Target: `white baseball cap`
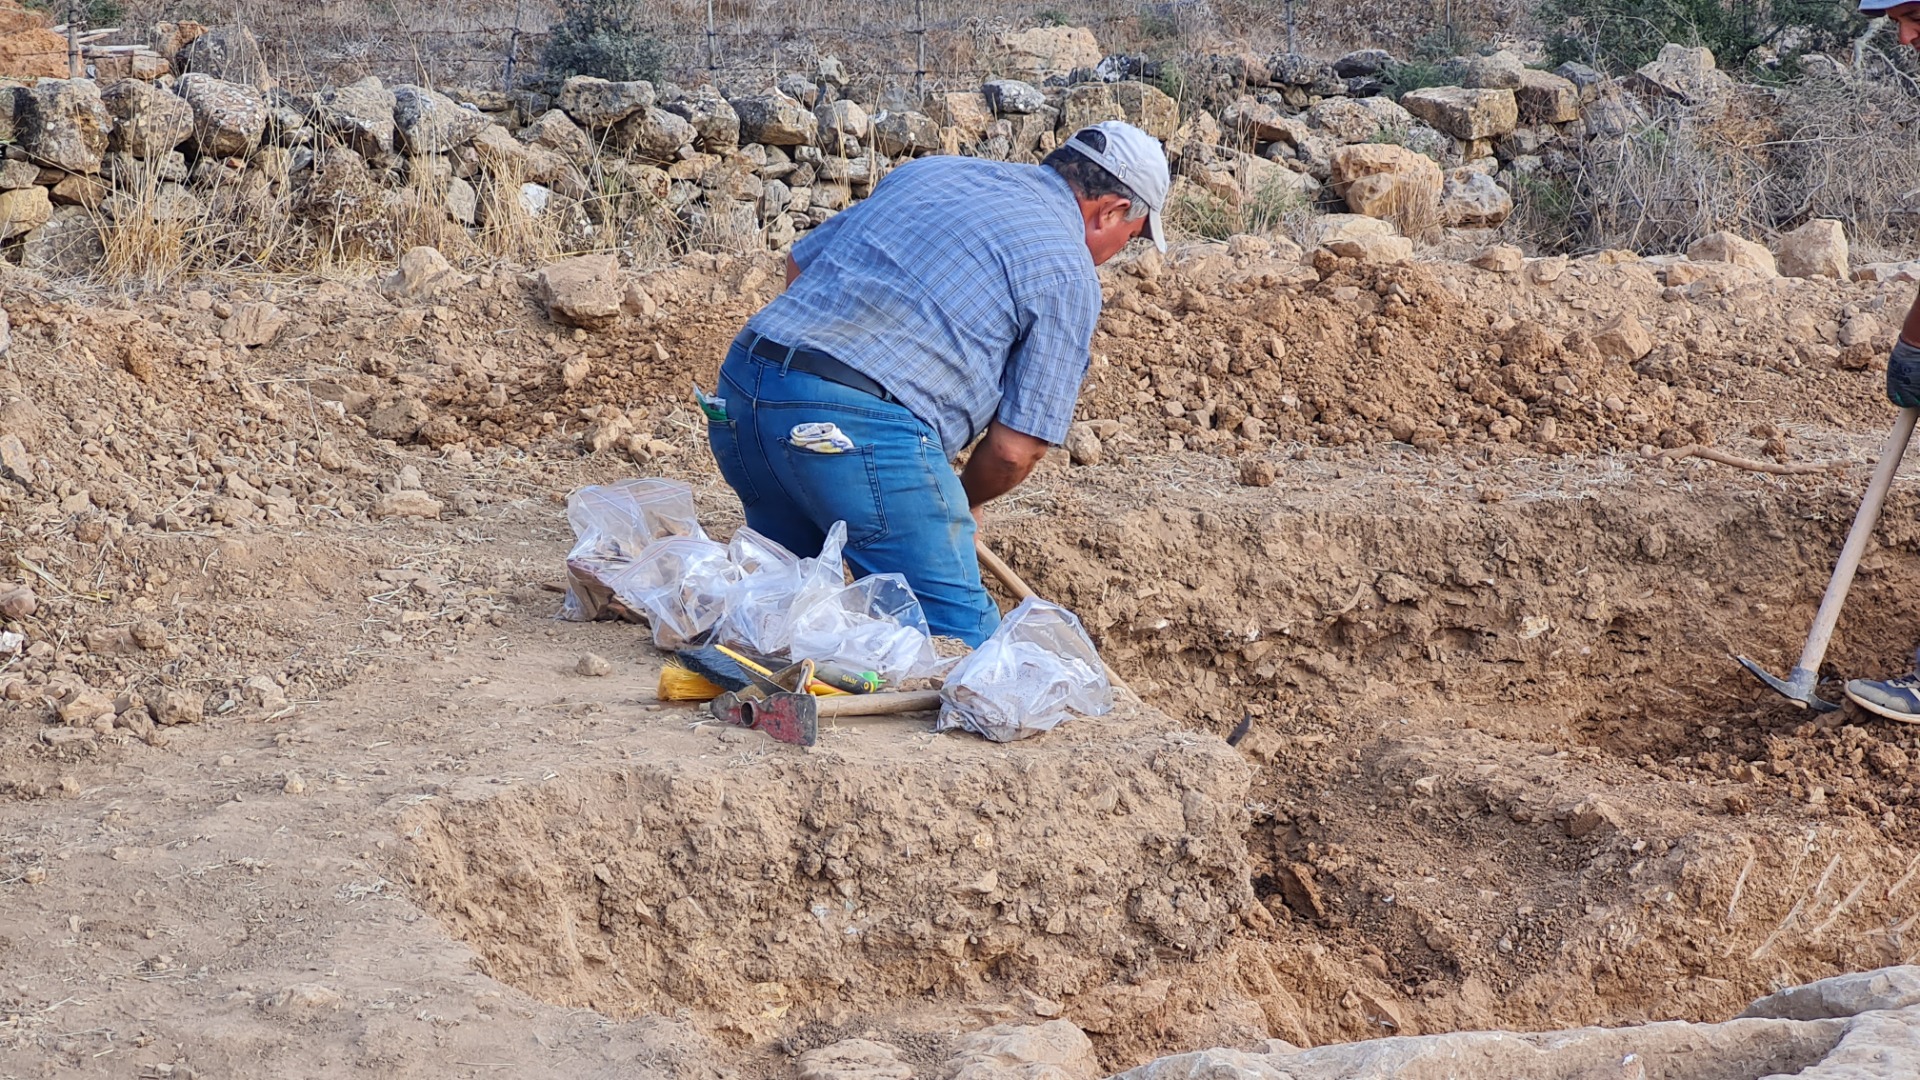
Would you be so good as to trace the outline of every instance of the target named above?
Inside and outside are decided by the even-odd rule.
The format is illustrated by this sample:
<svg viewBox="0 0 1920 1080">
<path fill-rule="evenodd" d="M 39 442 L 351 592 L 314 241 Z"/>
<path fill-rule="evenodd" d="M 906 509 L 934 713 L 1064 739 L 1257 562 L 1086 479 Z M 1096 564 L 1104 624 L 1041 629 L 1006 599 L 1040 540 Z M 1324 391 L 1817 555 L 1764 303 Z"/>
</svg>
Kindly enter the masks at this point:
<svg viewBox="0 0 1920 1080">
<path fill-rule="evenodd" d="M 1170 187 L 1170 175 L 1167 160 L 1159 142 L 1140 128 L 1119 120 L 1109 120 L 1082 129 L 1063 144 L 1098 164 L 1125 185 L 1148 205 L 1148 236 L 1163 253 L 1166 249 L 1166 237 L 1162 222 L 1162 213 Z M 1105 150 L 1097 150 L 1080 136 L 1087 131 L 1099 131 L 1105 136 Z"/>
</svg>

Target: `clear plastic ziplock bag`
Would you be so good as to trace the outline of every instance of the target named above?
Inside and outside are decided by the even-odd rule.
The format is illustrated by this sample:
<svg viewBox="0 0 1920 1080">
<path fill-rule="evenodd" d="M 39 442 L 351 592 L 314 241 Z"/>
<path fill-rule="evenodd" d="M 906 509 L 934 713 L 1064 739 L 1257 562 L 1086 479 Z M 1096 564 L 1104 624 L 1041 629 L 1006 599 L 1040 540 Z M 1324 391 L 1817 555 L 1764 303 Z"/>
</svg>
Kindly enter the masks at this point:
<svg viewBox="0 0 1920 1080">
<path fill-rule="evenodd" d="M 833 661 L 858 670 L 875 671 L 889 684 L 939 673 L 943 664 L 933 647 L 922 609 L 903 576 L 896 574 L 873 575 L 831 591 L 803 607 L 796 605 L 791 622 L 791 654 L 797 659 Z"/>
<path fill-rule="evenodd" d="M 672 536 L 706 538 L 697 521 L 690 485 L 657 478 L 638 478 L 580 488 L 567 499 L 567 516 L 577 541 L 567 557 L 567 590 L 561 616 L 571 621 L 589 621 L 618 613 L 610 580 L 626 569 L 653 541 Z"/>
<path fill-rule="evenodd" d="M 767 656 L 784 652 L 787 644 L 789 608 L 800 587 L 804 562 L 782 546 L 750 528 L 737 529 L 728 546 L 730 559 L 741 575 L 726 592 L 723 614 L 714 629 L 714 640 Z"/>
<path fill-rule="evenodd" d="M 671 537 L 653 542 L 626 568 L 609 580 L 618 601 L 647 616 L 652 625 L 654 643 L 662 649 L 679 650 L 702 644 L 723 614 L 727 594 L 741 576 L 726 547 L 705 538 Z"/>
<path fill-rule="evenodd" d="M 1008 742 L 1049 731 L 1069 717 L 1069 710 L 1092 716 L 1104 715 L 1112 709 L 1112 688 L 1101 659 L 1077 617 L 1061 606 L 1031 596 L 1010 613 L 986 642 L 959 663 L 946 679 L 936 731 L 960 727 L 998 742 Z"/>
</svg>

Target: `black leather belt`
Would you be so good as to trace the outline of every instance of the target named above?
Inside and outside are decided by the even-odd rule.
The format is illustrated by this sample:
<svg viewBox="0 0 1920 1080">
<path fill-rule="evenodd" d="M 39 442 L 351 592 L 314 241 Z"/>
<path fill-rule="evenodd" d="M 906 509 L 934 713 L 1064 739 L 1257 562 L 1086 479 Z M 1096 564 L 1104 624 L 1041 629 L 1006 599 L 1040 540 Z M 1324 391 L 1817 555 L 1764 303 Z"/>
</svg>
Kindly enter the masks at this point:
<svg viewBox="0 0 1920 1080">
<path fill-rule="evenodd" d="M 790 349 L 784 345 L 765 337 L 758 337 L 750 350 L 750 355 L 866 393 L 888 402 L 897 402 L 896 398 L 877 382 L 826 353 L 808 349 Z"/>
</svg>

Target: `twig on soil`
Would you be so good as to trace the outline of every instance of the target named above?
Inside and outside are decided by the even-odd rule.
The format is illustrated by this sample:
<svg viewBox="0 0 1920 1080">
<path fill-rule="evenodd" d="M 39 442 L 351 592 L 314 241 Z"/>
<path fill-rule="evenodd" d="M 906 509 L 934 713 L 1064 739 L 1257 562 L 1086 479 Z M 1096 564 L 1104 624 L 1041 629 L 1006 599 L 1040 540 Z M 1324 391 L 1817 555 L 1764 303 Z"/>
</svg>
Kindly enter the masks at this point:
<svg viewBox="0 0 1920 1080">
<path fill-rule="evenodd" d="M 1730 926 L 1736 922 L 1736 910 L 1743 893 L 1744 887 L 1750 872 L 1757 860 L 1757 852 L 1750 854 L 1737 879 L 1733 889 L 1727 912 L 1726 920 Z"/>
<path fill-rule="evenodd" d="M 1661 451 L 1657 456 L 1664 459 L 1677 461 L 1690 457 L 1694 457 L 1750 471 L 1779 475 L 1800 475 L 1842 471 L 1845 466 L 1845 462 L 1787 464 L 1768 462 L 1734 456 L 1708 447 L 1695 444 Z"/>
<path fill-rule="evenodd" d="M 1844 912 L 1865 890 L 1871 879 L 1870 875 L 1865 878 L 1843 899 L 1839 903 L 1825 920 L 1808 932 L 1808 938 L 1816 938 L 1835 923 Z"/>
<path fill-rule="evenodd" d="M 1909 865 L 1903 876 L 1890 886 L 1883 899 L 1890 900 L 1896 897 L 1915 876 L 1916 870 L 1920 870 L 1920 855 L 1916 855 Z"/>
</svg>

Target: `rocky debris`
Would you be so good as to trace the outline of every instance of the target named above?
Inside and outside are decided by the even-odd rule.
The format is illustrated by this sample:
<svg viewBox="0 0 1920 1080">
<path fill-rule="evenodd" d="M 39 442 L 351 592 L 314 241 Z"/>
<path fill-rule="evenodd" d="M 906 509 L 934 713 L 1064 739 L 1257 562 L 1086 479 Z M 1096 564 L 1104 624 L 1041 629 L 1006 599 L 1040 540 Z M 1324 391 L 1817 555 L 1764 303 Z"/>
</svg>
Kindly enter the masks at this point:
<svg viewBox="0 0 1920 1080">
<path fill-rule="evenodd" d="M 576 162 L 586 161 L 594 155 L 595 144 L 581 128 L 563 110 L 551 109 L 536 118 L 519 132 L 517 137 L 525 143 L 550 149 Z"/>
<path fill-rule="evenodd" d="M 1103 60 L 1103 53 L 1092 31 L 1083 27 L 1057 26 L 1036 28 L 999 34 L 995 43 L 1004 67 L 1040 81 L 1051 75 L 1067 75 L 1076 70 L 1093 68 Z"/>
<path fill-rule="evenodd" d="M 150 83 L 135 79 L 126 79 L 110 85 L 101 94 L 101 101 L 114 122 L 106 145 L 110 150 L 125 153 L 137 159 L 159 158 L 169 153 L 189 138 L 193 131 L 193 111 L 185 100 Z"/>
<path fill-rule="evenodd" d="M 695 130 L 695 148 L 707 153 L 722 154 L 738 148 L 740 140 L 740 119 L 732 104 L 711 87 L 704 86 L 661 103 L 660 107 L 688 121 Z"/>
<path fill-rule="evenodd" d="M 1594 346 L 1602 356 L 1624 363 L 1630 363 L 1640 360 L 1653 350 L 1653 341 L 1638 317 L 1630 314 L 1622 314 L 1609 321 L 1592 335 Z"/>
<path fill-rule="evenodd" d="M 589 652 L 581 656 L 575 666 L 576 674 L 588 677 L 602 677 L 610 675 L 613 670 L 612 663 L 597 654 Z"/>
<path fill-rule="evenodd" d="M 235 305 L 231 314 L 221 327 L 221 339 L 229 344 L 242 347 L 255 347 L 269 345 L 290 320 L 290 316 L 270 302 L 251 301 Z"/>
<path fill-rule="evenodd" d="M 1065 1019 L 1054 1019 L 1038 1025 L 1000 1024 L 963 1036 L 955 1044 L 953 1054 L 942 1070 L 948 1080 L 1095 1080 L 1103 1075 L 1090 1040 L 1081 1029 Z"/>
<path fill-rule="evenodd" d="M 873 117 L 872 130 L 875 147 L 879 152 L 892 156 L 915 156 L 939 150 L 941 146 L 939 127 L 928 115 L 912 111 L 884 111 Z"/>
<path fill-rule="evenodd" d="M 1518 248 L 1510 245 L 1496 245 L 1469 260 L 1470 264 L 1481 269 L 1503 274 L 1518 274 L 1523 268 L 1525 261 L 1522 251 Z"/>
<path fill-rule="evenodd" d="M 1724 262 L 1751 269 L 1768 278 L 1776 276 L 1777 268 L 1774 256 L 1765 246 L 1727 231 L 1721 231 L 1704 236 L 1690 245 L 1686 253 L 1688 259 L 1698 262 Z"/>
<path fill-rule="evenodd" d="M 1456 228 L 1491 228 L 1499 226 L 1512 212 L 1514 204 L 1511 194 L 1485 172 L 1471 169 L 1457 169 L 1447 175 L 1440 197 L 1439 218 L 1442 224 Z"/>
<path fill-rule="evenodd" d="M 1046 106 L 1046 98 L 1041 91 L 1028 82 L 1012 79 L 992 79 L 983 84 L 982 91 L 991 110 L 998 115 L 1030 115 L 1038 112 Z"/>
<path fill-rule="evenodd" d="M 1398 235 L 1363 234 L 1356 236 L 1345 236 L 1323 242 L 1323 247 L 1337 257 L 1352 259 L 1365 264 L 1380 264 L 1402 262 L 1412 259 L 1413 247 L 1411 239 Z"/>
<path fill-rule="evenodd" d="M 1158 88 L 1143 82 L 1121 82 L 1111 87 L 1113 99 L 1120 109 L 1123 119 L 1163 142 L 1171 137 L 1180 125 L 1179 104 Z"/>
<path fill-rule="evenodd" d="M 20 620 L 32 616 L 38 607 L 37 596 L 30 587 L 20 586 L 0 592 L 0 618 L 11 620 Z"/>
<path fill-rule="evenodd" d="M 465 108 L 439 92 L 417 86 L 403 85 L 394 88 L 393 122 L 397 130 L 400 149 L 415 155 L 446 153 L 455 147 L 467 144 L 489 123 L 477 110 Z"/>
<path fill-rule="evenodd" d="M 611 255 L 582 255 L 553 264 L 542 269 L 538 276 L 538 294 L 548 313 L 555 322 L 591 330 L 608 326 L 621 315 L 623 295 L 619 285 L 617 259 Z"/>
<path fill-rule="evenodd" d="M 174 68 L 181 74 L 200 73 L 222 81 L 248 85 L 265 92 L 274 86 L 260 45 L 254 34 L 243 26 L 225 26 L 207 29 L 175 52 L 172 58 Z"/>
<path fill-rule="evenodd" d="M 817 120 L 809 108 L 777 90 L 770 90 L 760 94 L 733 99 L 731 103 L 739 118 L 741 138 L 748 142 L 772 146 L 796 146 L 813 143 L 818 127 Z"/>
<path fill-rule="evenodd" d="M 1843 223 L 1833 219 L 1814 219 L 1780 237 L 1773 251 L 1778 272 L 1783 276 L 1800 278 L 1825 277 L 1843 281 L 1849 279 L 1849 247 Z"/>
<path fill-rule="evenodd" d="M 71 204 L 56 208 L 46 223 L 24 236 L 20 251 L 21 265 L 27 269 L 70 276 L 85 276 L 97 269 L 106 255 L 94 208 Z"/>
<path fill-rule="evenodd" d="M 331 89 L 321 95 L 319 114 L 321 124 L 329 133 L 343 140 L 361 157 L 378 158 L 393 149 L 396 135 L 395 113 L 396 95 L 376 77 L 369 76 L 348 85 Z"/>
<path fill-rule="evenodd" d="M 97 86 L 89 80 L 44 80 L 18 99 L 21 106 L 16 132 L 21 146 L 36 162 L 72 173 L 91 173 L 99 170 L 113 121 L 104 104 Z"/>
<path fill-rule="evenodd" d="M 647 161 L 666 164 L 676 161 L 682 148 L 694 142 L 696 133 L 690 122 L 676 114 L 654 107 L 648 107 L 625 118 L 612 128 L 608 140 L 610 145 L 621 152 L 631 154 Z"/>
<path fill-rule="evenodd" d="M 267 122 L 268 108 L 264 95 L 252 87 L 220 80 L 206 74 L 194 73 L 182 76 L 176 89 L 192 109 L 194 121 L 192 138 L 198 154 L 208 157 L 248 157 L 258 147 Z"/>
<path fill-rule="evenodd" d="M 1262 459 L 1249 459 L 1242 462 L 1238 471 L 1238 480 L 1241 485 L 1253 487 L 1270 487 L 1277 478 L 1277 469 L 1273 463 Z"/>
<path fill-rule="evenodd" d="M 910 1080 L 914 1075 L 912 1067 L 900 1058 L 898 1049 L 888 1044 L 857 1038 L 844 1040 L 803 1053 L 794 1061 L 798 1080 Z"/>
<path fill-rule="evenodd" d="M 1330 156 L 1330 187 L 1354 213 L 1395 221 L 1404 232 L 1428 228 L 1435 219 L 1444 181 L 1439 166 L 1426 156 L 1393 144 L 1359 144 L 1338 147 Z"/>
<path fill-rule="evenodd" d="M 1088 424 L 1076 423 L 1071 428 L 1064 444 L 1072 464 L 1081 466 L 1099 465 L 1103 457 L 1104 449 L 1100 439 Z"/>
<path fill-rule="evenodd" d="M 1513 131 L 1518 122 L 1518 111 L 1514 91 L 1505 89 L 1469 89 L 1457 87 L 1430 87 L 1413 91 L 1403 96 L 1400 104 L 1412 114 L 1441 132 L 1463 140 L 1490 139 Z"/>
<path fill-rule="evenodd" d="M 380 288 L 381 293 L 397 301 L 414 302 L 429 299 L 447 290 L 461 287 L 471 282 L 473 278 L 456 270 L 436 248 L 418 245 L 404 253 L 397 262 L 395 271 L 381 281 Z"/>
<path fill-rule="evenodd" d="M 1278 107 L 1249 98 L 1242 98 L 1226 106 L 1220 121 L 1226 131 L 1246 142 L 1284 142 L 1297 145 L 1305 140 L 1306 128 L 1303 122 L 1288 115 Z"/>
</svg>

